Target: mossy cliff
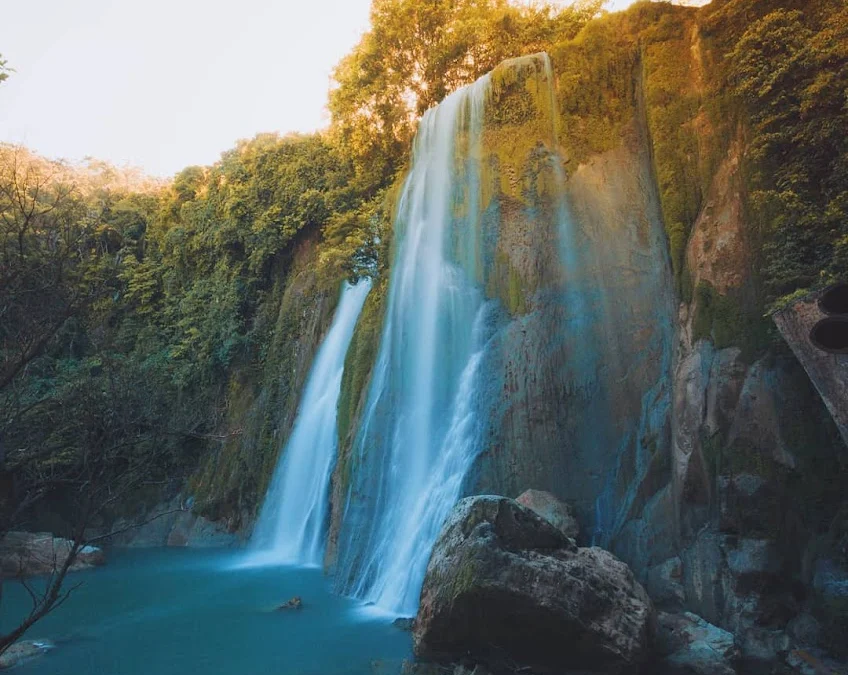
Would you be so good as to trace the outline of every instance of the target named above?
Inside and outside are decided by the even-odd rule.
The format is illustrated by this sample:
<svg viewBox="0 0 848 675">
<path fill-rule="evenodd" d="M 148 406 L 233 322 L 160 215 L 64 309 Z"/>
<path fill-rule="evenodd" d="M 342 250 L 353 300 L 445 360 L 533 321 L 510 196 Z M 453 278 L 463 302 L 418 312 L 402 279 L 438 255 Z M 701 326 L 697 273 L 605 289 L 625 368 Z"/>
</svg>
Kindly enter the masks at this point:
<svg viewBox="0 0 848 675">
<path fill-rule="evenodd" d="M 561 113 L 559 142 L 568 161 L 570 203 L 580 222 L 578 201 L 594 202 L 588 216 L 604 211 L 603 203 L 627 175 L 625 154 L 648 155 L 650 170 L 635 181 L 642 193 L 655 193 L 668 248 L 649 246 L 655 266 L 668 256 L 676 304 L 671 361 L 652 394 L 658 396 L 646 418 L 666 421 L 639 430 L 645 450 L 633 453 L 618 449 L 613 488 L 601 494 L 594 523 L 609 503 L 630 509 L 615 516 L 607 542 L 645 578 L 667 558 L 682 557 L 685 606 L 738 633 L 746 655 L 767 652 L 793 614 L 835 604 L 824 600 L 841 572 L 821 572 L 841 568 L 828 546 L 847 477 L 845 447 L 809 378 L 780 342 L 766 313 L 767 295 L 761 276 L 767 233 L 753 200 L 760 185 L 752 177 L 763 170 L 750 110 L 734 93 L 729 53 L 748 26 L 775 10 L 809 9 L 801 20 L 814 27 L 829 2 L 814 10 L 792 2 L 715 2 L 699 10 L 647 3 L 590 24 L 581 34 L 552 53 Z M 738 560 L 768 542 L 770 572 L 728 565 L 727 560 Z M 784 619 L 765 618 L 761 592 L 770 583 L 770 607 L 783 613 Z M 580 187 L 583 175 L 601 172 L 592 192 Z M 597 239 L 609 247 L 614 229 Z M 541 461 L 539 471 L 550 471 L 551 459 Z M 619 392 L 613 409 L 620 411 L 623 398 Z M 630 367 L 644 369 L 622 352 Z M 616 220 L 608 214 L 602 219 L 607 227 Z M 832 613 L 819 615 L 820 620 L 833 621 Z M 835 625 L 848 625 L 843 614 Z M 627 245 L 632 257 L 640 248 Z M 805 588 L 799 604 L 797 588 Z"/>
<path fill-rule="evenodd" d="M 230 377 L 226 399 L 221 415 L 221 428 L 229 431 L 206 455 L 202 465 L 190 480 L 189 489 L 195 498 L 198 511 L 209 518 L 226 521 L 232 530 L 251 527 L 293 423 L 300 396 L 314 356 L 329 325 L 337 299 L 338 282 L 321 278 L 315 270 L 320 244 L 308 239 L 296 246 L 281 275 L 263 304 L 258 318 L 254 359 L 235 368 Z"/>
<path fill-rule="evenodd" d="M 371 290 L 361 313 L 346 357 L 338 407 L 339 455 L 332 475 L 331 494 L 332 509 L 326 556 L 327 564 L 331 567 L 336 558 L 338 533 L 341 523 L 342 511 L 348 491 L 352 472 L 356 470 L 351 450 L 357 426 L 365 401 L 372 368 L 378 351 L 386 299 L 387 280 L 384 275 Z"/>
</svg>

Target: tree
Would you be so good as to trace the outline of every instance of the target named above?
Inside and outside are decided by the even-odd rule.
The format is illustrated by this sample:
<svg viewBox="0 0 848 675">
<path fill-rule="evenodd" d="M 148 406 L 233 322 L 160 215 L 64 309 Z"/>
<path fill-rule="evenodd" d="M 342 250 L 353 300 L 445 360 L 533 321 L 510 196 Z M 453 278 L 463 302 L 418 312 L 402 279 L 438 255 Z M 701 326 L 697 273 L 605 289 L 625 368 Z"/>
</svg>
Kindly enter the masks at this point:
<svg viewBox="0 0 848 675">
<path fill-rule="evenodd" d="M 42 162 L 17 146 L 2 146 L 0 150 L 0 391 L 6 389 L 28 364 L 43 353 L 49 342 L 72 315 L 97 294 L 96 277 L 87 277 L 83 264 L 88 254 L 87 240 L 90 234 L 85 226 L 77 187 L 61 179 L 61 165 Z"/>
<path fill-rule="evenodd" d="M 167 470 L 175 466 L 171 403 L 173 395 L 160 363 L 145 364 L 119 358 L 110 348 L 108 327 L 117 314 L 113 303 L 120 285 L 120 259 L 124 249 L 136 250 L 144 228 L 144 212 L 151 207 L 144 194 L 125 196 L 103 188 L 102 174 L 89 176 L 65 164 L 43 160 L 18 146 L 0 146 L 0 473 L 3 479 L 0 495 L 0 537 L 25 525 L 34 510 L 49 499 L 68 515 L 63 534 L 70 540 L 69 550 L 40 592 L 21 578 L 33 601 L 31 612 L 12 630 L 0 636 L 0 654 L 45 615 L 63 603 L 73 589 L 63 588 L 65 577 L 87 539 L 87 526 L 132 492 L 154 481 L 167 479 Z"/>
<path fill-rule="evenodd" d="M 0 53 L 0 83 L 4 82 L 8 78 L 10 73 L 15 71 L 8 66 L 8 61 L 2 58 L 4 57 Z"/>
<path fill-rule="evenodd" d="M 402 165 L 418 118 L 452 91 L 475 80 L 506 58 L 546 50 L 557 42 L 573 37 L 586 22 L 599 12 L 603 0 L 587 0 L 566 6 L 538 2 L 519 7 L 505 0 L 374 0 L 371 11 L 371 27 L 351 53 L 342 60 L 334 72 L 335 87 L 330 93 L 329 105 L 336 142 L 354 162 L 361 182 L 376 189 L 384 188 Z"/>
</svg>

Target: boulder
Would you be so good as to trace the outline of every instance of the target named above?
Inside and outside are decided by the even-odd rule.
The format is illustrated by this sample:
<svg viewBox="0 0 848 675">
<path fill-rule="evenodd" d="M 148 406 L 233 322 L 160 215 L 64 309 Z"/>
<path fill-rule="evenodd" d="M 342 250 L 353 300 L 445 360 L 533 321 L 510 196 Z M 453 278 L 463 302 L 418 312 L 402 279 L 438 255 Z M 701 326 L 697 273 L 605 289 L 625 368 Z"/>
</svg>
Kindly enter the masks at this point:
<svg viewBox="0 0 848 675">
<path fill-rule="evenodd" d="M 741 657 L 732 634 L 691 613 L 673 614 L 659 612 L 657 618 L 657 649 L 663 657 L 658 668 L 661 673 L 673 675 L 736 675 L 734 663 Z"/>
<path fill-rule="evenodd" d="M 0 654 L 0 669 L 7 669 L 42 655 L 56 647 L 50 640 L 42 639 L 37 640 L 25 640 L 17 642 L 11 645 L 4 653 Z"/>
<path fill-rule="evenodd" d="M 528 489 L 515 500 L 520 504 L 530 509 L 552 524 L 568 537 L 576 539 L 579 533 L 579 524 L 568 505 L 558 499 L 549 492 L 532 489 Z"/>
<path fill-rule="evenodd" d="M 50 533 L 8 532 L 0 542 L 0 577 L 8 577 L 31 576 L 49 574 L 62 567 L 72 547 L 71 540 L 55 537 Z M 84 546 L 78 551 L 69 571 L 75 571 L 101 565 L 106 561 L 102 549 L 94 546 Z"/>
<path fill-rule="evenodd" d="M 495 671 L 503 670 L 504 664 L 519 664 L 541 673 L 585 672 L 610 674 L 635 672 L 646 657 L 653 618 L 652 603 L 626 564 L 600 548 L 579 548 L 565 534 L 536 513 L 505 497 L 479 496 L 461 500 L 450 515 L 434 547 L 425 576 L 412 638 L 416 655 L 439 661 L 455 661 L 467 657 Z"/>
<path fill-rule="evenodd" d="M 848 407 L 844 403 L 848 398 L 848 361 L 843 355 L 824 352 L 813 345 L 809 338 L 811 330 L 825 315 L 813 297 L 800 299 L 773 315 L 773 319 L 779 331 L 809 376 L 834 420 L 844 441 L 848 445 Z"/>
</svg>

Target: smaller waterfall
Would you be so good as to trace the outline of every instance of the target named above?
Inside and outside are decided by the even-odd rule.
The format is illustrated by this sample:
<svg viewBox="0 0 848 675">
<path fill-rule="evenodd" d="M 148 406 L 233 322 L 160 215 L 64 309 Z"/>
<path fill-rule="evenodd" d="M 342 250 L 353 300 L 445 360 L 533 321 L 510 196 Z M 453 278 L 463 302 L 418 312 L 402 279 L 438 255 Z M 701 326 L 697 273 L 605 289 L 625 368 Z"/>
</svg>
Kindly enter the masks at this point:
<svg viewBox="0 0 848 675">
<path fill-rule="evenodd" d="M 363 280 L 354 286 L 345 283 L 330 329 L 315 358 L 289 440 L 282 452 L 250 542 L 249 565 L 295 564 L 303 565 L 320 565 L 323 557 L 329 501 L 329 482 L 337 452 L 337 408 L 345 358 L 357 321 L 370 287 L 370 280 Z"/>
</svg>

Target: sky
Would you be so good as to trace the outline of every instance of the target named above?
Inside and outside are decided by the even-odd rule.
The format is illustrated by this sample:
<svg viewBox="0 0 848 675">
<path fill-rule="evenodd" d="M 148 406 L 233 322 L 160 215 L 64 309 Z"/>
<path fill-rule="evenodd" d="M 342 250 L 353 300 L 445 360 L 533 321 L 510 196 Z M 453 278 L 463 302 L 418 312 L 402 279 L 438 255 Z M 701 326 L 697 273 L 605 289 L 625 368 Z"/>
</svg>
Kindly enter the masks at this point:
<svg viewBox="0 0 848 675">
<path fill-rule="evenodd" d="M 46 156 L 78 161 L 89 155 L 115 164 L 136 166 L 155 176 L 169 176 L 191 164 L 210 164 L 239 139 L 252 137 L 259 132 L 313 131 L 329 124 L 326 102 L 332 69 L 367 29 L 369 0 L 48 0 L 31 0 L 4 7 L 0 31 L 0 52 L 15 71 L 0 87 L 0 141 L 21 143 Z M 622 9 L 633 0 L 611 0 L 608 9 Z"/>
</svg>

